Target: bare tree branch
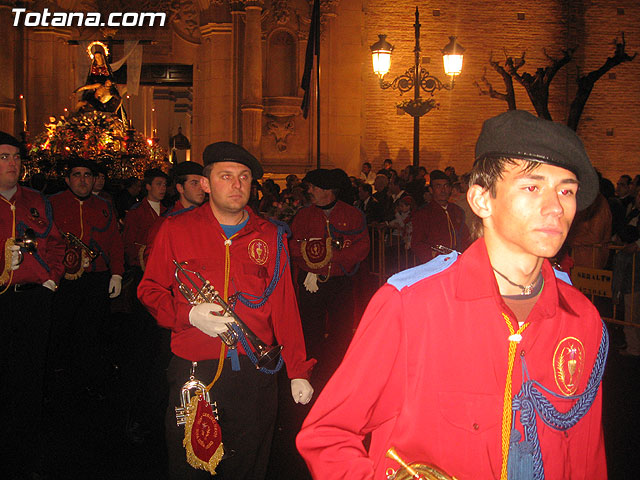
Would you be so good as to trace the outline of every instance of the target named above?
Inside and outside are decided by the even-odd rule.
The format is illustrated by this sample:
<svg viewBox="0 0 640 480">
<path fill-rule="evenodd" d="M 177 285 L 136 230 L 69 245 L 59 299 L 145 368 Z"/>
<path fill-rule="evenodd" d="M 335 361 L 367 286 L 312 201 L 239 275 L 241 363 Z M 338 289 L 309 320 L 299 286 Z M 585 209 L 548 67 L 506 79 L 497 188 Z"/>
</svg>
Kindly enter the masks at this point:
<svg viewBox="0 0 640 480">
<path fill-rule="evenodd" d="M 630 56 L 625 52 L 626 44 L 624 33 L 622 31 L 620 43 L 616 37 L 615 53 L 612 57 L 608 57 L 602 66 L 597 69 L 577 78 L 578 90 L 574 99 L 570 107 L 567 125 L 574 130 L 576 130 L 586 103 L 595 84 L 603 75 L 616 66 L 622 63 L 632 61 L 636 58 L 637 52 Z"/>
</svg>

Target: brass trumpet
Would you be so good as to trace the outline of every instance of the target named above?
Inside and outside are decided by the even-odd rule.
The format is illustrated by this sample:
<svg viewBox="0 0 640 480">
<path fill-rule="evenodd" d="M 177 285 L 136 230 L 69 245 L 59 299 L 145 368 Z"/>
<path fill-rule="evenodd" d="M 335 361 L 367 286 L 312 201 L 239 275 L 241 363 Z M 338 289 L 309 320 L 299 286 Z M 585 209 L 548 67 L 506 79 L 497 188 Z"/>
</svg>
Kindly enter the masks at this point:
<svg viewBox="0 0 640 480">
<path fill-rule="evenodd" d="M 393 459 L 403 467 L 394 472 L 390 472 L 386 477 L 390 480 L 457 480 L 456 477 L 449 475 L 440 469 L 436 467 L 427 464 L 417 463 L 407 464 L 397 453 L 392 446 L 386 453 L 386 457 Z"/>
<path fill-rule="evenodd" d="M 176 268 L 174 276 L 178 284 L 179 290 L 191 305 L 197 305 L 203 303 L 216 303 L 223 307 L 223 314 L 229 314 L 231 322 L 238 326 L 255 351 L 257 359 L 256 368 L 273 368 L 277 363 L 279 354 L 283 347 L 279 345 L 270 346 L 264 343 L 240 318 L 220 296 L 211 283 L 203 278 L 201 274 L 183 267 L 187 262 L 180 263 L 173 259 Z M 233 326 L 229 326 L 227 331 L 218 335 L 230 349 L 236 349 L 239 338 Z M 181 273 L 191 285 L 191 287 L 181 280 L 179 276 Z M 188 275 L 189 273 L 195 276 L 201 284 L 199 285 Z"/>
<path fill-rule="evenodd" d="M 101 254 L 91 248 L 78 237 L 70 232 L 63 232 L 62 234 L 65 238 L 68 244 L 71 246 L 79 247 L 81 249 L 86 253 L 91 262 Z"/>
<path fill-rule="evenodd" d="M 17 237 L 13 239 L 13 245 L 19 246 L 20 248 L 18 251 L 18 265 L 20 265 L 24 258 L 24 252 L 31 254 L 35 253 L 37 250 L 37 242 L 34 230 L 30 228 L 27 228 L 24 233 L 21 237 Z"/>
<path fill-rule="evenodd" d="M 197 366 L 197 362 L 192 362 L 191 373 L 188 381 L 183 386 L 181 389 L 181 407 L 174 407 L 177 426 L 185 425 L 187 419 L 191 412 L 190 404 L 191 404 L 192 393 L 195 395 L 202 394 L 204 400 L 210 404 L 217 420 L 218 420 L 216 403 L 211 403 L 210 394 L 205 385 L 200 381 L 195 378 L 195 371 Z"/>
</svg>

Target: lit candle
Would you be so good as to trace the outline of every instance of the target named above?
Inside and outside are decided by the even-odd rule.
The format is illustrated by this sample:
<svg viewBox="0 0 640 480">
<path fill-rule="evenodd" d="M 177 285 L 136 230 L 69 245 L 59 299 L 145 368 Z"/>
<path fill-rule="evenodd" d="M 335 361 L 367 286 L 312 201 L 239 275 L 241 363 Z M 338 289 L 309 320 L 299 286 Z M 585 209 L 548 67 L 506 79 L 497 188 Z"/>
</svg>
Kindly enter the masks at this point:
<svg viewBox="0 0 640 480">
<path fill-rule="evenodd" d="M 156 125 L 156 121 L 155 108 L 152 108 L 151 119 L 151 127 L 152 137 L 155 137 Z"/>
<path fill-rule="evenodd" d="M 126 111 L 127 117 L 127 126 L 128 128 L 132 128 L 132 123 L 131 114 L 132 116 L 131 110 L 131 106 L 130 95 L 128 95 L 126 96 L 127 100 L 127 113 Z"/>
<path fill-rule="evenodd" d="M 26 99 L 24 95 L 20 95 L 19 98 L 20 98 L 21 110 L 22 119 L 23 127 L 23 131 L 27 132 L 27 116 L 26 103 Z"/>
</svg>

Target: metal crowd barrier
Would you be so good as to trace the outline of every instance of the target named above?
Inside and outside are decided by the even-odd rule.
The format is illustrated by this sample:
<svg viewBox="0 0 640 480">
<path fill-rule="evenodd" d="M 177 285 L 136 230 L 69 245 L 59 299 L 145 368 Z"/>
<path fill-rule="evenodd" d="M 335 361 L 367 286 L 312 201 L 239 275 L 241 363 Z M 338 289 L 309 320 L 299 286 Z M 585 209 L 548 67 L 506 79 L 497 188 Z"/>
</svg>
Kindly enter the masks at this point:
<svg viewBox="0 0 640 480">
<path fill-rule="evenodd" d="M 637 253 L 630 254 L 628 268 L 630 268 L 630 282 L 623 282 L 621 295 L 614 299 L 613 274 L 612 263 L 616 255 L 624 247 L 610 244 L 573 245 L 572 250 L 577 254 L 580 248 L 583 259 L 590 256 L 590 266 L 577 265 L 572 268 L 570 275 L 573 285 L 584 293 L 598 309 L 604 321 L 611 323 L 640 327 L 640 291 L 636 292 L 636 275 Z M 391 275 L 416 265 L 416 258 L 412 251 L 406 249 L 402 237 L 393 234 L 393 229 L 385 224 L 370 224 L 369 229 L 371 248 L 368 260 L 369 273 L 377 278 L 379 287 L 383 285 Z M 638 319 L 631 322 L 620 319 L 626 312 L 627 317 L 633 319 L 637 315 Z M 604 257 L 607 268 L 597 268 Z M 619 311 L 625 300 L 628 311 Z"/>
</svg>

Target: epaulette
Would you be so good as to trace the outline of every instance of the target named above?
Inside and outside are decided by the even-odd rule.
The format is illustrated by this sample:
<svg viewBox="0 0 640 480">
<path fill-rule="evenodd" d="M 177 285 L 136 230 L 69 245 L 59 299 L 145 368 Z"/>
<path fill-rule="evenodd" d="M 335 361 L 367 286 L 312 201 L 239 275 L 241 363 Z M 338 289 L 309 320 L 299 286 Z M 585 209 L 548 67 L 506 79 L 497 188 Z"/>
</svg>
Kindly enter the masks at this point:
<svg viewBox="0 0 640 480">
<path fill-rule="evenodd" d="M 137 202 L 130 207 L 129 210 L 130 211 L 134 210 L 140 207 L 143 203 L 144 199 L 142 200 Z"/>
<path fill-rule="evenodd" d="M 556 278 L 563 281 L 571 286 L 572 284 L 569 274 L 566 272 L 553 268 L 554 273 Z"/>
<path fill-rule="evenodd" d="M 192 206 L 173 211 L 171 211 L 168 209 L 160 216 L 167 217 L 173 217 L 192 210 L 196 208 L 196 207 L 192 205 Z"/>
<path fill-rule="evenodd" d="M 287 235 L 285 237 L 290 238 L 292 234 L 291 230 L 289 226 L 286 222 L 276 219 L 272 218 L 268 218 L 269 221 L 277 227 L 282 230 L 282 232 Z"/>
<path fill-rule="evenodd" d="M 430 261 L 424 264 L 400 272 L 390 277 L 386 282 L 400 290 L 403 288 L 414 284 L 421 280 L 432 276 L 445 270 L 455 263 L 459 255 L 455 251 L 445 255 L 440 255 L 434 258 Z"/>
<path fill-rule="evenodd" d="M 52 199 L 50 198 L 56 197 L 64 193 L 67 190 L 63 190 L 49 195 L 48 196 L 47 198 Z"/>
</svg>

